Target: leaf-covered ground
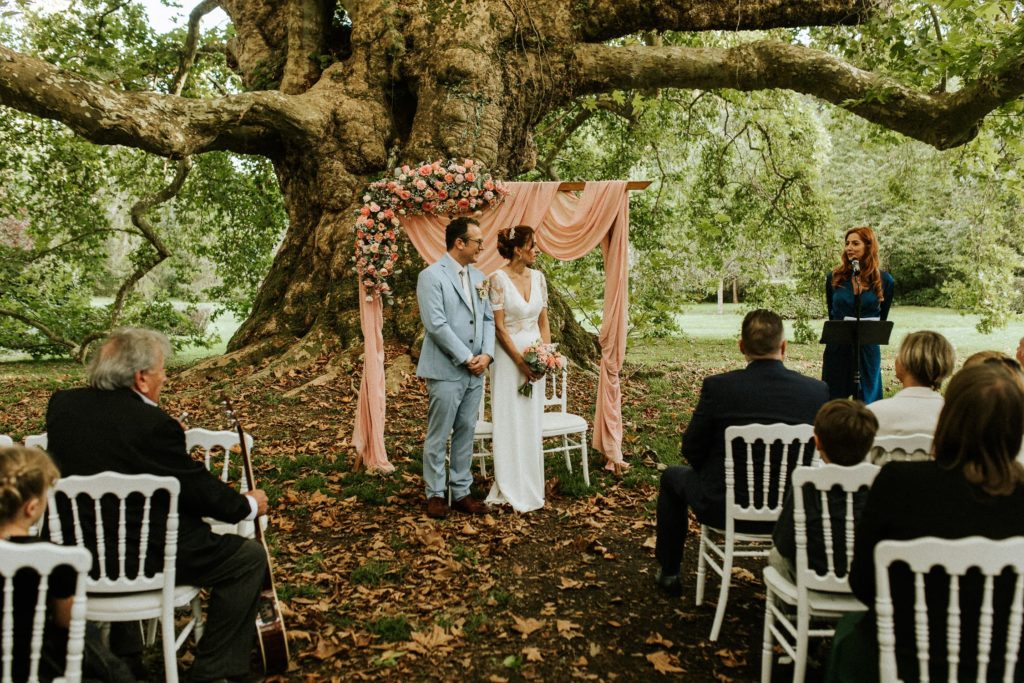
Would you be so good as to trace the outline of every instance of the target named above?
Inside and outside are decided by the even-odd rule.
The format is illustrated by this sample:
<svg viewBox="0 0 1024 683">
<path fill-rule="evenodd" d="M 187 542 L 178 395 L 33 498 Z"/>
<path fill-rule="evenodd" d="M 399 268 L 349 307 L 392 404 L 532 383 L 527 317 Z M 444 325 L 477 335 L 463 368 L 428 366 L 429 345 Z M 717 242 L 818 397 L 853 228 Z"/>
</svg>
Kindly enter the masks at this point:
<svg viewBox="0 0 1024 683">
<path fill-rule="evenodd" d="M 718 584 L 710 579 L 704 606 L 694 606 L 695 555 L 688 551 L 683 568 L 686 591 L 682 599 L 667 599 L 653 590 L 655 511 L 659 463 L 677 462 L 679 439 L 705 375 L 740 365 L 733 343 L 681 342 L 664 343 L 623 369 L 625 448 L 632 469 L 620 479 L 601 469 L 599 454 L 591 453 L 591 487 L 584 486 L 576 461 L 571 475 L 558 458 L 548 458 L 548 507 L 524 516 L 501 510 L 482 518 L 455 514 L 440 523 L 424 516 L 419 453 L 425 426 L 426 389 L 412 376 L 389 401 L 387 446 L 398 471 L 387 477 L 352 471 L 350 437 L 358 376 L 288 394 L 317 376 L 318 368 L 272 377 L 239 391 L 239 380 L 214 387 L 187 386 L 171 377 L 161 403 L 172 414 L 188 413 L 191 426 L 226 427 L 216 396 L 220 387 L 233 395 L 237 414 L 256 439 L 257 476 L 272 498 L 270 541 L 294 659 L 286 681 L 382 680 L 560 681 L 751 680 L 759 679 L 764 596 L 756 563 L 736 569 L 725 626 L 718 643 L 708 642 Z M 56 388 L 81 382 L 81 369 L 68 363 L 25 363 L 0 365 L 0 432 L 19 438 L 42 430 L 47 397 Z M 578 370 L 571 375 L 570 410 L 591 418 L 597 378 Z M 813 376 L 817 371 L 811 348 L 805 358 L 789 364 Z M 476 495 L 483 497 L 490 483 L 478 477 Z M 158 653 L 149 657 L 154 672 L 161 670 Z M 777 666 L 776 677 L 790 674 Z"/>
</svg>

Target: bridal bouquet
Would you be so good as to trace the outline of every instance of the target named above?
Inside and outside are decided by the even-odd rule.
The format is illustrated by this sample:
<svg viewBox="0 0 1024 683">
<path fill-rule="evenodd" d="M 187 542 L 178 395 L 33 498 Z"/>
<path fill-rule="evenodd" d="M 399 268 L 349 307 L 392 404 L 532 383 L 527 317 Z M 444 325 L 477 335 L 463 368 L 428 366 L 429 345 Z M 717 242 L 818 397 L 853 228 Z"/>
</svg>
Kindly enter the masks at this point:
<svg viewBox="0 0 1024 683">
<path fill-rule="evenodd" d="M 553 372 L 562 370 L 567 364 L 567 359 L 556 350 L 557 345 L 552 343 L 544 343 L 538 340 L 522 351 L 523 359 L 533 372 L 545 375 Z M 532 397 L 533 387 L 533 381 L 528 379 L 519 389 L 518 393 L 527 397 Z"/>
</svg>

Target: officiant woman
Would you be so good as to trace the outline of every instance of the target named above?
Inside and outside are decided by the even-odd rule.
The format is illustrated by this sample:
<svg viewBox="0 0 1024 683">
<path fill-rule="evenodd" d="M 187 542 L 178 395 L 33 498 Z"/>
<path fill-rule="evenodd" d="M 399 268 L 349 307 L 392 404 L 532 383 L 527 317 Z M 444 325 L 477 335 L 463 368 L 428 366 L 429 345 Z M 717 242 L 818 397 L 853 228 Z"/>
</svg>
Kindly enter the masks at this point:
<svg viewBox="0 0 1024 683">
<path fill-rule="evenodd" d="M 840 263 L 824 280 L 829 320 L 842 320 L 855 317 L 856 294 L 860 293 L 860 319 L 886 320 L 893 297 L 894 279 L 889 273 L 880 271 L 879 250 L 875 233 L 869 226 L 854 227 L 846 232 Z M 882 398 L 880 347 L 876 345 L 862 345 L 860 349 L 860 391 L 854 396 L 854 379 L 855 361 L 851 345 L 827 344 L 823 358 L 822 380 L 829 386 L 830 399 L 853 397 L 868 404 Z"/>
</svg>

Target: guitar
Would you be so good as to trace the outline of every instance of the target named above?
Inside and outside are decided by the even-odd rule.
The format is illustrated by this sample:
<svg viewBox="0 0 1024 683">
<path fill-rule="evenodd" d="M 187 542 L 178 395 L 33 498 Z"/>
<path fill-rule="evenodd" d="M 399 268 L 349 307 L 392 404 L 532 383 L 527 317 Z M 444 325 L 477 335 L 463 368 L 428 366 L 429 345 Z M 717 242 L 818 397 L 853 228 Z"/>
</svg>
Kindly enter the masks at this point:
<svg viewBox="0 0 1024 683">
<path fill-rule="evenodd" d="M 264 548 L 267 553 L 267 569 L 259 598 L 256 616 L 256 626 L 261 656 L 265 672 L 270 673 L 283 673 L 288 669 L 290 656 L 287 641 L 287 636 L 274 584 L 272 562 L 265 540 L 261 521 L 258 517 L 254 522 L 255 538 Z M 233 423 L 233 428 L 237 431 L 243 463 L 243 469 L 249 491 L 256 488 L 251 459 L 246 442 L 244 430 L 233 410 L 230 400 L 222 395 L 227 414 Z"/>
</svg>

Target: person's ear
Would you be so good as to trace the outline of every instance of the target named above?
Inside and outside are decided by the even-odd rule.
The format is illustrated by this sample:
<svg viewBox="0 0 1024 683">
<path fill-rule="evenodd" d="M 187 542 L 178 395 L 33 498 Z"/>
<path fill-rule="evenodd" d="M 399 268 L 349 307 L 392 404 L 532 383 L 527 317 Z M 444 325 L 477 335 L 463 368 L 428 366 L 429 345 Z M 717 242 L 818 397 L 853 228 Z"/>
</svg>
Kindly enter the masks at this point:
<svg viewBox="0 0 1024 683">
<path fill-rule="evenodd" d="M 741 337 L 738 341 L 738 347 L 742 355 L 746 356 L 746 354 L 744 344 L 742 339 Z"/>
<path fill-rule="evenodd" d="M 33 522 L 37 521 L 42 512 L 43 503 L 39 497 L 33 497 L 24 503 L 22 510 L 24 516 Z"/>
<path fill-rule="evenodd" d="M 824 463 L 829 464 L 831 462 L 828 458 L 826 452 L 822 450 L 821 443 L 819 438 L 816 433 L 813 436 L 815 448 Z"/>
<path fill-rule="evenodd" d="M 787 347 L 787 340 L 784 339 L 781 344 L 780 348 L 780 352 L 784 359 L 786 353 Z"/>
</svg>

